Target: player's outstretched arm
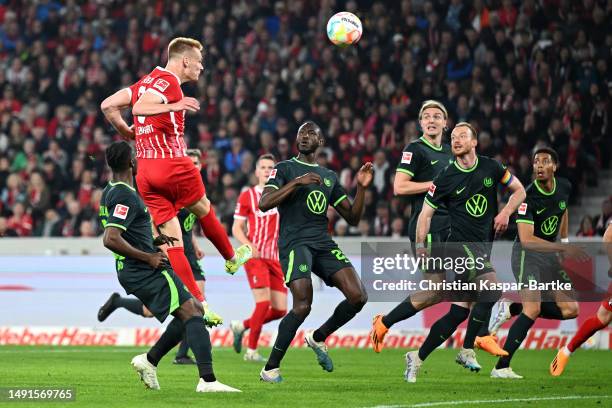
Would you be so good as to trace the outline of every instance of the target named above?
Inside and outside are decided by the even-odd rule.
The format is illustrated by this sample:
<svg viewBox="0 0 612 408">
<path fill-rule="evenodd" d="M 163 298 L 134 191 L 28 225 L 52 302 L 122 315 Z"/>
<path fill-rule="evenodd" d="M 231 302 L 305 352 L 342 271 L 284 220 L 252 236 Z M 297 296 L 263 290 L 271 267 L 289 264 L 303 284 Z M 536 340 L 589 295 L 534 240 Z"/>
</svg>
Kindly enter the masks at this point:
<svg viewBox="0 0 612 408">
<path fill-rule="evenodd" d="M 589 259 L 589 254 L 579 247 L 565 243 L 551 242 L 540 238 L 534 235 L 534 224 L 521 222 L 517 224 L 518 233 L 521 244 L 524 248 L 538 252 L 559 252 L 569 257 L 583 261 Z"/>
<path fill-rule="evenodd" d="M 433 181 L 423 182 L 416 182 L 411 180 L 412 176 L 403 172 L 398 171 L 395 175 L 394 180 L 393 187 L 394 195 L 408 195 L 419 194 L 427 191 L 431 186 Z"/>
<path fill-rule="evenodd" d="M 151 116 L 171 112 L 178 112 L 186 110 L 190 112 L 197 112 L 200 108 L 200 104 L 195 98 L 189 97 L 184 97 L 180 100 L 174 103 L 166 103 L 165 101 L 159 93 L 154 93 L 151 91 L 142 93 L 142 95 L 134 105 L 132 109 L 132 114 L 135 116 Z"/>
<path fill-rule="evenodd" d="M 372 163 L 368 162 L 361 167 L 357 174 L 357 191 L 352 205 L 349 200 L 343 200 L 335 207 L 338 212 L 347 222 L 350 226 L 357 226 L 363 214 L 365 191 L 369 186 L 373 179 L 373 168 Z"/>
<path fill-rule="evenodd" d="M 259 201 L 259 209 L 264 212 L 276 207 L 279 205 L 299 187 L 303 185 L 316 184 L 322 184 L 321 176 L 313 172 L 309 172 L 288 182 L 280 188 L 269 186 L 271 185 L 266 186 Z"/>
<path fill-rule="evenodd" d="M 104 246 L 113 252 L 127 258 L 136 259 L 149 264 L 152 268 L 156 269 L 162 266 L 163 264 L 168 262 L 164 254 L 160 252 L 154 253 L 148 253 L 137 249 L 130 245 L 121 235 L 122 229 L 111 226 L 105 228 L 103 239 Z"/>
<path fill-rule="evenodd" d="M 507 203 L 504 207 L 494 219 L 494 230 L 497 235 L 502 234 L 507 229 L 510 216 L 517 210 L 519 206 L 526 198 L 526 192 L 521 182 L 516 177 L 512 177 L 511 181 L 507 186 L 512 193 Z"/>
<path fill-rule="evenodd" d="M 130 91 L 126 88 L 120 90 L 108 97 L 101 103 L 100 107 L 105 117 L 118 132 L 123 137 L 129 140 L 134 139 L 135 135 L 134 134 L 133 126 L 128 125 L 121 115 L 122 110 L 129 108 L 131 102 Z"/>
</svg>

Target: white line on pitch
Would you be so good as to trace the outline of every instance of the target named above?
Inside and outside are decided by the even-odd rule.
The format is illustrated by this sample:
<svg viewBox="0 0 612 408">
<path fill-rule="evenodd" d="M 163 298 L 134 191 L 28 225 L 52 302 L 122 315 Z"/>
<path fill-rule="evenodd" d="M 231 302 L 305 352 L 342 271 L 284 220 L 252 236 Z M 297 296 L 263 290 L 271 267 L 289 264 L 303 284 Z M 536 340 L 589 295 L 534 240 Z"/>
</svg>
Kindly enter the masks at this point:
<svg viewBox="0 0 612 408">
<path fill-rule="evenodd" d="M 475 400 L 453 401 L 445 401 L 425 403 L 421 403 L 409 405 L 379 405 L 370 408 L 415 408 L 441 406 L 448 406 L 470 404 L 506 403 L 517 402 L 549 401 L 584 399 L 595 399 L 602 398 L 600 399 L 610 398 L 610 395 L 588 396 L 574 395 L 570 396 L 541 397 L 523 398 L 498 399 L 490 400 Z"/>
</svg>

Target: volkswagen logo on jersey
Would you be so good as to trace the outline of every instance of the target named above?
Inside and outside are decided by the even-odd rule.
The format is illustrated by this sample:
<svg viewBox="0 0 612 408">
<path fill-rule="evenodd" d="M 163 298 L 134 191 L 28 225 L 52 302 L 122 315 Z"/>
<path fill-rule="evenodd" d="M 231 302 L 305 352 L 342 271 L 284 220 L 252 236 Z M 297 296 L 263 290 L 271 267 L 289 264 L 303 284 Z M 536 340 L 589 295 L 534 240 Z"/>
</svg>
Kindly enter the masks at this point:
<svg viewBox="0 0 612 408">
<path fill-rule="evenodd" d="M 488 204 L 486 197 L 480 194 L 473 195 L 468 201 L 467 199 L 465 206 L 467 211 L 471 216 L 476 217 L 480 217 L 485 214 Z"/>
<path fill-rule="evenodd" d="M 327 206 L 327 202 L 324 193 L 319 190 L 314 190 L 309 193 L 307 197 L 307 205 L 310 211 L 315 214 L 322 214 L 326 210 Z"/>
<path fill-rule="evenodd" d="M 541 228 L 542 233 L 549 236 L 555 233 L 558 223 L 558 217 L 553 215 L 554 216 L 552 216 L 548 218 L 542 223 Z"/>
</svg>

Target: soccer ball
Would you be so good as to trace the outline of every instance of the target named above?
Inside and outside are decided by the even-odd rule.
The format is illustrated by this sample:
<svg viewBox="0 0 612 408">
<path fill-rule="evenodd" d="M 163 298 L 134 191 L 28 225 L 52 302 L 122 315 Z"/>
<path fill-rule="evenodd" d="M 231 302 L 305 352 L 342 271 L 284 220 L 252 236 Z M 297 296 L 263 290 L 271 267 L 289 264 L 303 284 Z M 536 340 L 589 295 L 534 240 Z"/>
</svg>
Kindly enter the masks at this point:
<svg viewBox="0 0 612 408">
<path fill-rule="evenodd" d="M 343 47 L 357 43 L 361 37 L 362 33 L 362 24 L 359 18 L 350 12 L 339 12 L 334 15 L 328 20 L 327 27 L 327 35 L 330 41 L 335 45 Z"/>
</svg>

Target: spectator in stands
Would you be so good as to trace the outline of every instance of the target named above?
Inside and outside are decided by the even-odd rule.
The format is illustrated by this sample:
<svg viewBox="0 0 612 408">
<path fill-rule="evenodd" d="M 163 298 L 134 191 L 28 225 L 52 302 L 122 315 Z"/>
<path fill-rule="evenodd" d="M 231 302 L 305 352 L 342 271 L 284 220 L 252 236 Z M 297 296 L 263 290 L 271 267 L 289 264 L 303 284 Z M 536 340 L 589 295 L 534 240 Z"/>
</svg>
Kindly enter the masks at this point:
<svg viewBox="0 0 612 408">
<path fill-rule="evenodd" d="M 602 236 L 604 233 L 612 216 L 612 198 L 610 197 L 602 201 L 602 212 L 593 219 L 593 226 L 595 230 L 597 235 Z"/>
<path fill-rule="evenodd" d="M 1 216 L 0 217 L 0 237 L 16 237 L 18 236 L 15 230 L 11 229 L 8 225 L 8 221 L 5 217 Z"/>
<path fill-rule="evenodd" d="M 2 215 L 9 216 L 18 200 L 27 204 L 32 173 L 41 172 L 50 197 L 47 207 L 55 208 L 61 218 L 68 217 L 66 197 L 76 194 L 84 220 L 95 214 L 94 191 L 108 183 L 102 150 L 115 135 L 97 108 L 102 97 L 139 79 L 164 53 L 168 39 L 181 35 L 197 37 L 205 44 L 207 67 L 200 83 L 185 88 L 185 94 L 202 100 L 201 112 L 186 117 L 186 145 L 204 150 L 202 175 L 210 198 L 215 205 L 248 182 L 246 158 L 272 151 L 278 161 L 292 158 L 296 126 L 308 118 L 318 121 L 329 139 L 321 161 L 337 171 L 350 193 L 354 186 L 355 163 L 374 159 L 380 167 L 375 184 L 368 193 L 365 218 L 373 226 L 377 202 L 388 198 L 389 176 L 380 173 L 394 170 L 404 146 L 420 136 L 415 119 L 423 99 L 442 99 L 449 109 L 449 128 L 460 119 L 476 124 L 480 132 L 479 153 L 490 156 L 499 155 L 504 163 L 523 170 L 528 167 L 523 156 L 537 146 L 550 145 L 560 153 L 560 174 L 573 182 L 572 204 L 587 185 L 596 183 L 599 167 L 609 168 L 611 143 L 608 133 L 612 107 L 609 68 L 611 36 L 608 31 L 612 10 L 595 2 L 477 1 L 348 2 L 363 14 L 365 35 L 358 46 L 337 54 L 320 29 L 332 11 L 330 1 L 294 2 L 279 0 L 270 8 L 269 1 L 233 2 L 208 2 L 190 7 L 188 20 L 181 21 L 174 2 L 103 2 L 88 0 L 80 2 L 7 2 L 0 30 L 0 183 Z M 411 206 L 394 206 L 391 218 L 408 215 Z M 32 202 L 34 223 L 44 220 Z M 225 175 L 232 177 L 232 184 L 221 183 Z M 384 149 L 385 162 L 378 152 Z"/>
<path fill-rule="evenodd" d="M 55 209 L 48 209 L 45 213 L 44 221 L 39 224 L 35 233 L 36 236 L 49 237 L 62 237 L 62 222 L 61 218 Z"/>
<path fill-rule="evenodd" d="M 593 226 L 593 222 L 592 218 L 588 215 L 585 215 L 582 219 L 580 223 L 580 227 L 576 234 L 576 236 L 583 237 L 591 237 L 596 235 L 596 232 Z"/>
<path fill-rule="evenodd" d="M 27 213 L 25 205 L 21 202 L 17 202 L 12 208 L 13 215 L 8 219 L 7 224 L 8 228 L 14 230 L 18 236 L 23 237 L 32 235 L 33 225 L 33 221 L 31 215 Z"/>
</svg>

